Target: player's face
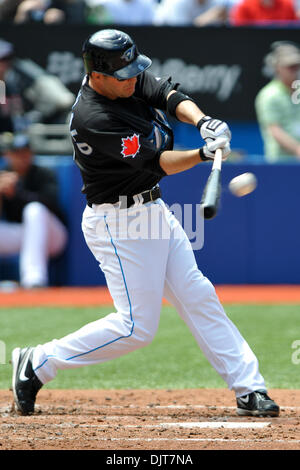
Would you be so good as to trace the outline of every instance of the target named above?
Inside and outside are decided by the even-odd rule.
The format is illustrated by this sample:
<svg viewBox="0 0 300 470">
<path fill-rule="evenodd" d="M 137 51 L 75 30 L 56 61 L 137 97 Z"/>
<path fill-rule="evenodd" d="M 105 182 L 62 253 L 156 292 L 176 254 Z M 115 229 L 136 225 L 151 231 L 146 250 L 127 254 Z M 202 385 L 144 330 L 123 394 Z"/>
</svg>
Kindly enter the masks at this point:
<svg viewBox="0 0 300 470">
<path fill-rule="evenodd" d="M 137 78 L 135 77 L 121 81 L 113 77 L 93 73 L 90 81 L 90 85 L 99 93 L 105 96 L 110 99 L 114 100 L 118 98 L 128 98 L 134 94 Z"/>
<path fill-rule="evenodd" d="M 125 80 L 121 81 L 111 77 L 106 77 L 110 79 L 111 80 L 109 80 L 118 98 L 127 98 L 133 95 L 135 88 L 137 80 L 137 78 L 135 77 Z"/>
<path fill-rule="evenodd" d="M 26 173 L 31 165 L 33 156 L 31 150 L 26 148 L 22 149 L 7 152 L 7 153 L 6 157 L 9 162 L 11 169 L 21 175 L 26 174 Z"/>
</svg>

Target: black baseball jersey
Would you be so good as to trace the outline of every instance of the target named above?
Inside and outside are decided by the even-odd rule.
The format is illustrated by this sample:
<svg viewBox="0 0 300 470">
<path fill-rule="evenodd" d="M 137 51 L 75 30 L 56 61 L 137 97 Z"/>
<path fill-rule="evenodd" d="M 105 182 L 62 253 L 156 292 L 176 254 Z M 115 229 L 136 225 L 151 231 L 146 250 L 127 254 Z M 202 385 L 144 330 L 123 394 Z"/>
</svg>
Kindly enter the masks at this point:
<svg viewBox="0 0 300 470">
<path fill-rule="evenodd" d="M 86 194 L 88 204 L 116 203 L 122 195 L 129 197 L 152 188 L 166 175 L 158 162 L 162 151 L 173 149 L 173 132 L 166 119 L 164 112 L 167 107 L 167 96 L 170 91 L 177 88 L 178 84 L 172 83 L 171 79 L 156 79 L 153 74 L 146 71 L 138 76 L 134 95 L 128 98 L 119 98 L 115 100 L 111 100 L 99 94 L 90 87 L 86 78 L 73 107 L 70 129 L 74 148 L 74 159 L 81 172 L 83 183 L 82 193 Z"/>
</svg>

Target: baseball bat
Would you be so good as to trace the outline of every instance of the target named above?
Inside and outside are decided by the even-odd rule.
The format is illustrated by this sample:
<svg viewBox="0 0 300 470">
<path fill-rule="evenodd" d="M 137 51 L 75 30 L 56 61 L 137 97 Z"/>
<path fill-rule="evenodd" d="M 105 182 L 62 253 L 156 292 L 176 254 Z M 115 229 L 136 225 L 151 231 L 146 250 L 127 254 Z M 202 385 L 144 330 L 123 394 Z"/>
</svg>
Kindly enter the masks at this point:
<svg viewBox="0 0 300 470">
<path fill-rule="evenodd" d="M 222 149 L 217 149 L 215 153 L 215 157 L 213 162 L 212 169 L 207 181 L 203 192 L 202 199 L 200 204 L 203 212 L 202 212 L 205 219 L 212 219 L 216 215 L 218 210 L 221 192 L 221 178 L 222 156 Z"/>
</svg>

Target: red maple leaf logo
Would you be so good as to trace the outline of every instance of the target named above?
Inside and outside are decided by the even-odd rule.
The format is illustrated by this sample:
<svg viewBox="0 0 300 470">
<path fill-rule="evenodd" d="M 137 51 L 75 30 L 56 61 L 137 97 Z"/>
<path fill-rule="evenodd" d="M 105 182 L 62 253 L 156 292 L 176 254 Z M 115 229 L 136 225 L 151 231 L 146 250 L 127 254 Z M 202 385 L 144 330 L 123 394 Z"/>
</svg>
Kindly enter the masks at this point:
<svg viewBox="0 0 300 470">
<path fill-rule="evenodd" d="M 124 158 L 129 157 L 130 157 L 134 158 L 137 154 L 139 152 L 140 146 L 139 139 L 139 135 L 135 134 L 131 137 L 122 138 L 122 150 L 121 154 L 122 154 Z"/>
</svg>

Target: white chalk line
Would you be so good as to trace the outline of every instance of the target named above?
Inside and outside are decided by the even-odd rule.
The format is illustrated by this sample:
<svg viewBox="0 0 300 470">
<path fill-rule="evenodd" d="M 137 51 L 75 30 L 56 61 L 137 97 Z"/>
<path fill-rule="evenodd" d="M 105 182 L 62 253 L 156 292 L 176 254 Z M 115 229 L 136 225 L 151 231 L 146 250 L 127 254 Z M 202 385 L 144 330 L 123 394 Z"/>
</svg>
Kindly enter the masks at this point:
<svg viewBox="0 0 300 470">
<path fill-rule="evenodd" d="M 206 428 L 217 429 L 221 428 L 226 429 L 260 429 L 271 426 L 271 422 L 261 421 L 263 422 L 242 422 L 240 421 L 236 422 L 220 421 L 218 422 L 175 422 L 169 423 L 167 422 L 155 424 L 132 424 L 118 425 L 118 429 L 129 428 L 134 429 L 149 428 L 153 429 L 154 428 L 158 429 L 172 427 L 193 429 L 194 428 Z M 48 429 L 53 428 L 91 428 L 96 429 L 109 428 L 112 426 L 108 424 L 83 424 L 61 423 L 56 424 L 50 423 L 46 425 Z M 3 423 L 0 428 L 5 429 L 14 429 L 20 427 L 28 426 L 22 422 L 21 425 L 4 423 Z"/>
<path fill-rule="evenodd" d="M 204 437 L 198 438 L 194 437 L 184 438 L 173 437 L 169 438 L 155 437 L 151 438 L 143 437 L 116 437 L 84 436 L 84 442 L 91 442 L 97 441 L 106 442 L 190 442 L 201 442 L 240 443 L 238 442 L 247 443 L 271 443 L 299 444 L 300 440 L 293 439 L 291 440 L 267 438 L 252 439 L 234 438 L 212 438 Z M 252 426 L 256 429 L 261 429 L 271 425 L 271 422 L 206 422 L 178 423 L 162 423 L 155 425 L 118 425 L 119 432 L 124 428 L 138 429 L 145 428 L 150 428 L 165 429 L 169 426 L 184 427 L 189 427 L 189 428 L 205 426 L 212 426 L 218 429 L 223 428 L 233 428 L 236 424 L 240 429 L 245 428 L 244 425 Z M 78 440 L 78 436 L 71 437 L 69 436 L 26 437 L 15 436 L 11 438 L 6 435 L 6 440 L 20 441 L 27 442 L 41 441 L 45 442 L 50 441 L 74 441 Z M 83 424 L 61 423 L 56 424 L 49 423 L 48 428 L 52 427 L 56 428 L 100 428 L 98 429 L 112 427 L 106 424 Z M 19 426 L 3 423 L 2 428 L 5 429 Z"/>
<path fill-rule="evenodd" d="M 217 429 L 221 428 L 230 429 L 259 429 L 267 427 L 271 425 L 271 422 L 225 422 L 219 421 L 221 422 L 187 422 L 179 423 L 181 422 L 175 423 L 160 423 L 160 426 L 169 427 L 192 428 L 206 428 Z"/>
</svg>

